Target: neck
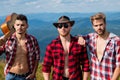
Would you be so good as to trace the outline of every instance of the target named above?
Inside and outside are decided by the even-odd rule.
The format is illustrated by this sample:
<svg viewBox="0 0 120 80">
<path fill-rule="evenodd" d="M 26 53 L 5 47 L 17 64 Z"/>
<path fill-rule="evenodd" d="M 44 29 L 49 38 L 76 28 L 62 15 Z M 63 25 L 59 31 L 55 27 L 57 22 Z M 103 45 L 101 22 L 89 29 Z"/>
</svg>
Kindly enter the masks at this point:
<svg viewBox="0 0 120 80">
<path fill-rule="evenodd" d="M 20 40 L 24 39 L 25 38 L 25 34 L 16 34 L 17 39 Z"/>
<path fill-rule="evenodd" d="M 61 41 L 66 41 L 70 42 L 71 38 L 69 34 L 68 36 L 60 36 Z"/>
<path fill-rule="evenodd" d="M 109 36 L 109 32 L 105 32 L 103 35 L 99 35 L 98 37 L 103 39 L 107 39 Z"/>
</svg>

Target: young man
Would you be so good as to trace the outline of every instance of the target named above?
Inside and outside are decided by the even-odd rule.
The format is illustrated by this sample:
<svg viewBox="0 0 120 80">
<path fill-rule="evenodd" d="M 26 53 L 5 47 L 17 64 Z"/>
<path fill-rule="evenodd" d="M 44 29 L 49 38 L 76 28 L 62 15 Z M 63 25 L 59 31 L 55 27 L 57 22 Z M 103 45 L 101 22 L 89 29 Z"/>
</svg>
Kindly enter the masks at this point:
<svg viewBox="0 0 120 80">
<path fill-rule="evenodd" d="M 84 37 L 85 40 L 90 52 L 91 69 L 90 76 L 91 74 L 91 80 L 118 80 L 118 78 L 120 74 L 120 40 L 118 36 L 114 34 L 107 31 L 106 28 L 106 18 L 104 14 L 102 13 L 98 13 L 96 14 L 92 16 L 91 15 L 91 20 L 95 33 L 91 33 L 85 36 Z M 80 41 L 82 41 L 82 37 L 80 37 L 79 40 L 80 40 L 79 43 L 81 44 L 84 43 Z"/>
<path fill-rule="evenodd" d="M 59 36 L 55 39 L 47 46 L 42 69 L 44 78 L 46 80 L 50 80 L 51 67 L 53 71 L 52 74 L 52 80 L 86 80 L 88 79 L 89 71 L 89 62 L 86 49 L 85 47 L 81 46 L 78 44 L 78 40 L 77 38 L 72 36 L 70 33 L 71 30 L 74 23 L 74 21 L 70 21 L 69 17 L 65 16 L 61 16 L 58 21 L 57 23 L 53 23 L 54 25 L 57 29 L 58 30 Z M 82 70 L 83 72 L 83 77 L 82 74 Z"/>
<path fill-rule="evenodd" d="M 19 14 L 19 16 L 18 14 L 14 23 L 15 32 L 10 36 L 9 37 L 5 42 L 0 48 L 0 53 L 2 54 L 4 51 L 6 54 L 6 62 L 5 71 L 4 71 L 6 76 L 6 80 L 35 80 L 35 76 L 39 61 L 40 57 L 40 52 L 38 43 L 36 39 L 36 38 L 31 35 L 27 34 L 28 22 L 27 17 L 25 15 Z M 4 40 L 4 36 L 3 39 L 1 40 Z"/>
</svg>

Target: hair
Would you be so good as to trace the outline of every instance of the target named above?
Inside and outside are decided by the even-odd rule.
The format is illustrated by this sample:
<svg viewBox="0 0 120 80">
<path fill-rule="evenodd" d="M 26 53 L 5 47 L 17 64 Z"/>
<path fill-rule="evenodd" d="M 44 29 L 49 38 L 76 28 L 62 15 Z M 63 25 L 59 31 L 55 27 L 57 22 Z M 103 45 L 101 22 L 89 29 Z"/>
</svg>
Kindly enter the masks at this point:
<svg viewBox="0 0 120 80">
<path fill-rule="evenodd" d="M 26 21 L 27 24 L 28 22 L 28 20 L 26 16 L 22 14 L 18 14 L 20 15 L 17 15 L 16 20 L 21 20 L 24 21 L 22 20 Z"/>
<path fill-rule="evenodd" d="M 105 24 L 106 22 L 106 18 L 105 14 L 104 14 L 101 12 L 98 13 L 92 16 L 91 17 L 90 19 L 93 25 L 93 21 L 96 20 L 100 20 L 100 19 L 104 20 Z"/>
</svg>

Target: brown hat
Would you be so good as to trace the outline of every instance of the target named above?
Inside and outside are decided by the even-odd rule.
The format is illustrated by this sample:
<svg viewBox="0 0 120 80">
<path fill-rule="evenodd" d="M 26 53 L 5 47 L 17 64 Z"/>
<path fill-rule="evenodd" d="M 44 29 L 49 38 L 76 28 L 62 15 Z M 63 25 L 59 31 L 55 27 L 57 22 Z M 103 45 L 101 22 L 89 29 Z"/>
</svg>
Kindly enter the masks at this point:
<svg viewBox="0 0 120 80">
<path fill-rule="evenodd" d="M 61 16 L 58 21 L 58 22 L 52 24 L 56 27 L 59 25 L 57 24 L 64 23 L 71 23 L 71 26 L 73 26 L 75 22 L 76 21 L 72 21 L 68 18 L 70 17 L 65 16 Z"/>
</svg>

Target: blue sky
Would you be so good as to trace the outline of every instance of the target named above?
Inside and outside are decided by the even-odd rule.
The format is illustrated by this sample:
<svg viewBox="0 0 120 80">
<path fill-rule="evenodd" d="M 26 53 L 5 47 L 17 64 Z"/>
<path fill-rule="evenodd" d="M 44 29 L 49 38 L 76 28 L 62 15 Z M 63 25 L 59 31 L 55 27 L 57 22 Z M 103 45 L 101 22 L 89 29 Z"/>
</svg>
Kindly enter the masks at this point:
<svg viewBox="0 0 120 80">
<path fill-rule="evenodd" d="M 97 12 L 111 12 L 111 11 L 113 12 L 120 11 L 120 0 L 0 0 L 0 16 L 6 15 L 12 13 L 12 12 L 21 13 L 27 14 L 32 13 L 40 13 L 53 12 L 57 13 L 62 12 L 78 12 L 82 13 Z"/>
</svg>

